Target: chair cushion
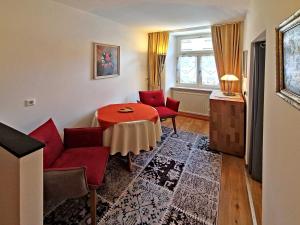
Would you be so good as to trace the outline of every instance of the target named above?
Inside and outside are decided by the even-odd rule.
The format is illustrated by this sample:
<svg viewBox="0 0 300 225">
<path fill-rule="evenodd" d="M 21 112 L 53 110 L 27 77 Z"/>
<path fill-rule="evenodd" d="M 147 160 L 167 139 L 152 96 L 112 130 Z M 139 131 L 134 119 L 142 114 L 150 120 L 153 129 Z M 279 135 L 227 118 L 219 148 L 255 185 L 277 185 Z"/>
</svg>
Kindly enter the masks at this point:
<svg viewBox="0 0 300 225">
<path fill-rule="evenodd" d="M 102 146 L 102 143 L 103 129 L 99 127 L 89 127 L 85 128 L 65 128 L 64 131 L 64 144 L 65 148 L 69 148 L 88 147 L 97 147 Z"/>
<path fill-rule="evenodd" d="M 180 101 L 178 101 L 169 97 L 167 97 L 166 106 L 167 107 L 170 109 L 174 110 L 174 111 L 178 112 Z"/>
<path fill-rule="evenodd" d="M 158 112 L 158 113 L 160 117 L 160 118 L 164 118 L 173 117 L 177 115 L 177 114 L 178 113 L 173 110 L 163 106 L 158 106 L 160 107 L 155 107 Z"/>
<path fill-rule="evenodd" d="M 30 133 L 29 136 L 30 136 L 44 143 L 45 145 L 44 149 L 43 150 L 43 157 L 44 169 L 46 169 L 50 167 L 56 159 L 60 156 L 63 151 L 64 148 L 62 140 L 56 127 L 52 119 L 49 119 L 48 121 Z"/>
<path fill-rule="evenodd" d="M 91 186 L 96 186 L 94 187 L 100 186 L 102 182 L 104 177 L 105 170 L 109 155 L 109 148 L 105 147 L 82 147 L 78 148 L 70 148 L 65 150 L 57 160 L 53 163 L 52 168 L 59 168 L 82 167 L 86 167 L 87 183 Z"/>
<path fill-rule="evenodd" d="M 139 91 L 139 93 L 140 101 L 145 104 L 155 107 L 161 106 L 165 106 L 164 97 L 163 92 L 160 90 L 156 90 L 158 91 Z"/>
</svg>

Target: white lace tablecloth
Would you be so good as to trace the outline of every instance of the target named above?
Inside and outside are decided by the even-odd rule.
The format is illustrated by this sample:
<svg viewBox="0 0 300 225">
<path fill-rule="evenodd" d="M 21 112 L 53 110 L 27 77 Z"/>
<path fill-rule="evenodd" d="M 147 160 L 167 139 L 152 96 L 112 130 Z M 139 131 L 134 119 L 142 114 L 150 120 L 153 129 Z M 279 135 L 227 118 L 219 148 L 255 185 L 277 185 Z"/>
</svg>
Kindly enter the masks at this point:
<svg viewBox="0 0 300 225">
<path fill-rule="evenodd" d="M 111 148 L 110 154 L 113 155 L 120 152 L 122 156 L 126 156 L 130 151 L 136 155 L 140 154 L 140 150 L 146 150 L 146 151 L 150 150 L 150 147 L 156 147 L 157 142 L 161 140 L 161 135 L 162 133 L 160 120 L 159 117 L 156 123 L 151 121 L 145 120 L 134 121 L 119 123 L 112 126 L 106 129 L 103 134 L 103 145 Z M 97 110 L 93 119 L 92 126 L 99 126 L 97 118 Z"/>
</svg>

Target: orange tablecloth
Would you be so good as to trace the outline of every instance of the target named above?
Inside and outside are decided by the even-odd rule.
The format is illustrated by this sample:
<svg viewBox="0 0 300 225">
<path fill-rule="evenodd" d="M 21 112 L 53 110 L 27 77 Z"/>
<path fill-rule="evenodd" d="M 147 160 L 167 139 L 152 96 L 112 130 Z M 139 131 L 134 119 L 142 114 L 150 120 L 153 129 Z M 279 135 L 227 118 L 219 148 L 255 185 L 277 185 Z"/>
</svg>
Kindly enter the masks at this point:
<svg viewBox="0 0 300 225">
<path fill-rule="evenodd" d="M 144 104 L 138 103 L 128 103 L 124 104 L 114 104 L 108 105 L 98 109 L 97 118 L 97 119 L 101 127 L 107 128 L 116 124 L 126 122 L 144 120 L 152 121 L 152 122 L 156 123 L 159 117 L 158 112 L 152 107 Z M 117 111 L 124 107 L 129 107 L 133 109 L 134 111 L 132 112 L 124 113 Z"/>
<path fill-rule="evenodd" d="M 103 134 L 103 145 L 110 147 L 110 154 L 113 155 L 119 152 L 124 156 L 131 152 L 136 155 L 140 153 L 140 150 L 150 150 L 150 147 L 156 147 L 157 142 L 161 140 L 161 126 L 159 116 L 156 110 L 150 106 L 137 103 L 129 103 L 127 104 L 114 104 L 103 107 L 97 110 L 93 119 L 92 126 L 104 126 L 105 130 Z M 130 107 L 134 109 L 134 112 L 126 113 L 122 113 L 118 112 L 119 108 Z"/>
</svg>

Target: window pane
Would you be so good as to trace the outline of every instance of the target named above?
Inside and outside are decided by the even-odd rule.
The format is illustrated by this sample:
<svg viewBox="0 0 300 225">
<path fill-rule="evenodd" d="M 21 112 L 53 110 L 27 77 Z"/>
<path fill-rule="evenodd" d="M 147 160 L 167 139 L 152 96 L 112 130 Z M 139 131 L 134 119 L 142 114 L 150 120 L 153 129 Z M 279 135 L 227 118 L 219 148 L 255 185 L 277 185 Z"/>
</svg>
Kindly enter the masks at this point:
<svg viewBox="0 0 300 225">
<path fill-rule="evenodd" d="M 201 38 L 195 38 L 185 39 L 181 40 L 181 51 L 198 51 L 209 50 L 213 50 L 212 42 L 212 38 L 210 37 L 203 37 Z"/>
<path fill-rule="evenodd" d="M 203 56 L 202 55 L 200 64 L 202 79 L 202 85 L 209 86 L 218 86 L 219 84 L 218 76 L 215 61 L 215 59 L 213 55 L 209 55 L 207 56 Z"/>
<path fill-rule="evenodd" d="M 197 57 L 193 56 L 189 57 L 190 56 L 181 56 L 178 61 L 179 75 L 179 83 L 188 84 L 197 84 Z"/>
</svg>

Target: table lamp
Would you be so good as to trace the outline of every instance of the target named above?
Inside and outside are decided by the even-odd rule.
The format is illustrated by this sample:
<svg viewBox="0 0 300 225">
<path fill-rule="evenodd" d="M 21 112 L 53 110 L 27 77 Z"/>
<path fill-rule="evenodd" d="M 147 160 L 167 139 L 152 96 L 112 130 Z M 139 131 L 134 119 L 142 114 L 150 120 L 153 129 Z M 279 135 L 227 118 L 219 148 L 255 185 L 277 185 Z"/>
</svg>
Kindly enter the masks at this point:
<svg viewBox="0 0 300 225">
<path fill-rule="evenodd" d="M 224 95 L 229 96 L 235 96 L 235 94 L 236 93 L 232 92 L 231 88 L 232 90 L 232 84 L 234 81 L 238 81 L 239 79 L 238 77 L 232 74 L 225 74 L 227 75 L 223 75 L 220 80 L 225 82 L 225 87 L 227 82 L 227 92 L 223 92 Z"/>
</svg>

